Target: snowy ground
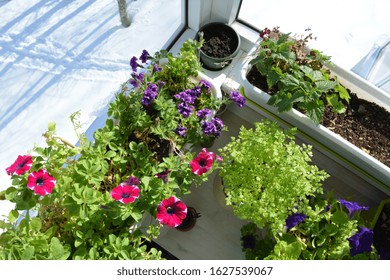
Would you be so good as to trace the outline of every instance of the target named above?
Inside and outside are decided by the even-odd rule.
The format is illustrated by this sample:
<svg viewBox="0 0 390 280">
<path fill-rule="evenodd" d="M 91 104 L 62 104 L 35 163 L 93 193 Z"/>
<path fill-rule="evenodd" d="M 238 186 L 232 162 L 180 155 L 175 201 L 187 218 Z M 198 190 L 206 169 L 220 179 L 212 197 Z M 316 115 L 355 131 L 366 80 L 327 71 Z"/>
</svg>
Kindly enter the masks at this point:
<svg viewBox="0 0 390 280">
<path fill-rule="evenodd" d="M 128 11 L 133 24 L 128 28 L 121 27 L 116 0 L 0 0 L 0 182 L 0 191 L 9 187 L 9 177 L 5 172 L 5 168 L 12 164 L 18 155 L 27 153 L 34 145 L 44 143 L 41 135 L 46 129 L 49 122 L 56 121 L 58 134 L 73 143 L 77 142 L 69 117 L 73 112 L 81 110 L 81 120 L 86 129 L 93 122 L 118 89 L 128 79 L 130 72 L 129 59 L 134 55 L 139 56 L 144 48 L 152 53 L 162 48 L 181 23 L 180 8 L 181 0 L 148 0 L 128 1 Z M 0 200 L 0 216 L 8 214 L 9 204 Z M 161 15 L 171 14 L 169 18 L 164 17 L 164 24 L 161 24 Z"/>
<path fill-rule="evenodd" d="M 130 74 L 129 59 L 134 55 L 138 56 L 144 48 L 152 53 L 163 47 L 181 23 L 181 0 L 128 0 L 128 11 L 133 24 L 128 28 L 121 28 L 116 0 L 0 0 L 0 191 L 9 187 L 9 178 L 4 169 L 9 166 L 19 154 L 25 154 L 35 145 L 44 143 L 41 135 L 46 129 L 49 122 L 56 121 L 58 134 L 72 142 L 77 142 L 69 117 L 71 113 L 81 110 L 81 120 L 86 130 L 102 112 L 121 84 L 127 80 Z M 328 1 L 325 8 L 312 1 L 264 1 L 252 0 L 249 11 L 252 17 L 260 20 L 262 27 L 279 25 L 285 30 L 299 33 L 304 28 L 311 27 L 319 39 L 316 47 L 335 57 L 336 62 L 341 66 L 349 68 L 359 61 L 382 36 L 390 36 L 390 24 L 389 9 L 385 9 L 387 0 Z M 0 217 L 8 214 L 9 204 L 0 200 Z M 294 14 L 294 10 L 302 11 L 302 14 Z M 318 24 L 325 21 L 326 26 Z"/>
<path fill-rule="evenodd" d="M 350 69 L 358 63 L 376 44 L 380 45 L 390 38 L 390 2 L 386 0 L 301 0 L 297 1 L 285 0 L 271 1 L 245 0 L 242 5 L 240 16 L 259 28 L 271 28 L 277 26 L 284 32 L 290 32 L 293 34 L 307 34 L 312 33 L 316 39 L 310 41 L 310 47 L 318 49 L 331 56 L 333 62 L 346 69 Z M 304 29 L 310 29 L 306 33 Z M 259 8 L 253 9 L 254 6 Z"/>
</svg>

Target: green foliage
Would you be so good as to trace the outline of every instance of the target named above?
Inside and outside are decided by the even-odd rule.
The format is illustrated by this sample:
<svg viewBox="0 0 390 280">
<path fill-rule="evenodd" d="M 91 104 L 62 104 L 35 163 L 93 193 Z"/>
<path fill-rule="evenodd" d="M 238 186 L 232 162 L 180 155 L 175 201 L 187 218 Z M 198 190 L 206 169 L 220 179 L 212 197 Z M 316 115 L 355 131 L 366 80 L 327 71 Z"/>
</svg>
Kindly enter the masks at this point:
<svg viewBox="0 0 390 280">
<path fill-rule="evenodd" d="M 330 58 L 324 55 L 316 49 L 308 50 L 307 43 L 312 35 L 291 38 L 290 33 L 286 34 L 282 34 L 278 28 L 274 28 L 267 36 L 263 36 L 263 40 L 260 44 L 256 56 L 251 62 L 256 68 L 262 76 L 266 78 L 268 89 L 265 89 L 273 94 L 267 103 L 277 107 L 279 112 L 290 111 L 293 107 L 301 110 L 311 119 L 317 124 L 320 122 L 324 113 L 325 104 L 331 107 L 334 112 L 339 113 L 345 112 L 344 102 L 349 102 L 350 97 L 347 90 L 337 81 L 337 77 L 332 77 L 328 69 L 323 66 L 330 63 Z"/>
<path fill-rule="evenodd" d="M 293 208 L 298 211 L 307 207 L 310 197 L 321 194 L 322 192 L 321 182 L 329 176 L 324 171 L 320 171 L 315 165 L 311 164 L 311 147 L 306 145 L 300 146 L 294 142 L 294 130 L 283 131 L 275 122 L 263 121 L 255 123 L 254 129 L 247 129 L 242 126 L 237 138 L 233 138 L 228 144 L 219 151 L 223 159 L 219 173 L 223 180 L 226 187 L 227 203 L 233 205 L 234 213 L 242 219 L 253 222 L 260 228 L 269 227 L 272 231 L 276 232 L 283 228 L 286 219 Z"/>
<path fill-rule="evenodd" d="M 348 214 L 342 205 L 329 194 L 327 198 L 319 196 L 311 199 L 310 204 L 303 212 L 308 216 L 304 220 L 290 229 L 286 228 L 279 232 L 275 233 L 268 231 L 265 236 L 256 236 L 256 248 L 243 248 L 247 259 L 289 260 L 333 260 L 356 259 L 378 259 L 377 252 L 372 245 L 372 252 L 366 252 L 351 256 L 350 252 L 351 248 L 348 239 L 358 231 L 358 226 L 365 226 L 357 213 L 352 217 Z M 248 232 L 249 227 L 253 233 L 260 230 L 252 223 L 242 227 L 242 236 Z M 265 243 L 268 247 L 258 246 Z"/>
<path fill-rule="evenodd" d="M 84 134 L 80 132 L 79 111 L 70 116 L 79 144 L 75 146 L 57 135 L 55 123 L 50 123 L 44 135 L 47 145 L 34 147 L 32 154 L 32 166 L 29 172 L 20 175 L 12 174 L 12 186 L 0 193 L 0 198 L 15 203 L 15 208 L 8 214 L 8 221 L 0 221 L 0 259 L 162 259 L 161 252 L 153 248 L 147 248 L 146 242 L 158 237 L 161 225 L 154 225 L 152 220 L 147 224 L 142 223 L 146 214 L 155 217 L 158 205 L 162 200 L 172 196 L 180 197 L 190 192 L 190 186 L 200 184 L 207 179 L 208 174 L 200 176 L 194 174 L 189 164 L 196 154 L 192 151 L 183 149 L 185 143 L 198 144 L 203 137 L 198 118 L 195 112 L 187 120 L 178 113 L 176 102 L 172 95 L 199 84 L 191 77 L 196 77 L 200 68 L 197 52 L 200 43 L 190 40 L 183 44 L 180 54 L 174 56 L 164 51 L 159 52 L 153 57 L 149 57 L 152 61 L 151 65 L 139 66 L 145 71 L 143 81 L 136 87 L 130 88 L 128 83 L 124 84 L 114 100 L 109 105 L 108 118 L 105 125 L 94 132 L 94 141 L 89 141 Z M 57 181 L 50 195 L 40 196 L 26 186 L 29 174 L 44 168 Z M 111 191 L 131 177 L 139 178 L 139 196 L 134 202 L 125 204 L 111 198 Z M 151 82 L 160 85 L 158 97 L 150 108 L 145 108 L 141 103 L 143 93 Z M 199 106 L 217 110 L 221 102 L 209 93 L 205 94 L 198 100 Z M 178 124 L 188 126 L 188 137 L 179 137 L 174 131 Z M 168 171 L 168 176 L 165 181 L 155 175 Z M 165 64 L 157 65 L 164 56 L 169 60 Z M 153 70 L 155 66 L 162 67 L 161 72 Z"/>
</svg>

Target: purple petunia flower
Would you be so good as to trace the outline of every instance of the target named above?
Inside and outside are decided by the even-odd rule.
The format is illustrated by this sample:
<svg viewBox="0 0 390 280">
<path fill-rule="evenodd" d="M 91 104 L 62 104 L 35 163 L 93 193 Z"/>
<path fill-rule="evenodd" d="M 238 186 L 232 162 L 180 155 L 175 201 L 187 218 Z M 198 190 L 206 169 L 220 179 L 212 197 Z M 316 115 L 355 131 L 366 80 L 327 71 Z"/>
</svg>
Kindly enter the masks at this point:
<svg viewBox="0 0 390 280">
<path fill-rule="evenodd" d="M 130 65 L 134 73 L 135 71 L 136 73 L 138 66 L 140 66 L 137 61 L 138 59 L 134 56 L 133 56 L 130 61 Z"/>
<path fill-rule="evenodd" d="M 183 102 L 190 104 L 194 104 L 195 100 L 199 97 L 201 92 L 200 91 L 199 87 L 196 87 L 192 89 L 187 89 L 179 93 L 174 95 L 175 99 L 179 99 Z"/>
<path fill-rule="evenodd" d="M 221 134 L 224 125 L 221 119 L 215 117 L 208 121 L 202 121 L 201 124 L 202 129 L 204 134 L 209 136 L 212 135 L 216 137 L 219 137 Z"/>
<path fill-rule="evenodd" d="M 286 220 L 286 225 L 287 229 L 290 229 L 296 226 L 296 225 L 300 223 L 308 217 L 305 214 L 301 213 L 295 213 L 293 214 L 288 216 Z"/>
<path fill-rule="evenodd" d="M 203 118 L 206 118 L 212 116 L 212 110 L 208 109 L 209 108 L 205 108 L 200 110 L 197 112 L 197 117 L 205 119 Z"/>
<path fill-rule="evenodd" d="M 348 239 L 349 243 L 351 247 L 350 252 L 351 256 L 354 256 L 358 254 L 366 252 L 370 252 L 372 251 L 372 247 L 371 246 L 373 243 L 374 232 L 368 228 L 364 227 L 360 227 L 357 233 Z"/>
<path fill-rule="evenodd" d="M 133 79 L 130 79 L 129 82 L 133 87 L 138 88 L 140 83 L 142 83 L 144 78 L 144 73 L 142 72 L 138 74 L 135 72 L 134 72 L 130 75 L 132 75 Z"/>
<path fill-rule="evenodd" d="M 194 100 L 191 95 L 190 95 L 188 90 L 184 90 L 186 91 L 183 91 L 179 93 L 174 95 L 175 98 L 178 99 L 179 99 L 183 102 L 189 104 L 193 104 Z"/>
<path fill-rule="evenodd" d="M 229 100 L 230 99 L 236 103 L 238 107 L 239 106 L 241 108 L 245 105 L 246 101 L 245 97 L 244 97 L 237 91 L 232 91 L 229 96 Z"/>
<path fill-rule="evenodd" d="M 208 92 L 210 91 L 211 87 L 211 83 L 208 82 L 204 80 L 202 80 L 199 82 L 199 86 L 200 84 L 201 88 L 205 88 L 207 91 Z"/>
<path fill-rule="evenodd" d="M 144 106 L 149 106 L 151 102 L 155 99 L 156 99 L 157 95 L 158 88 L 156 84 L 150 83 L 145 91 L 144 90 L 142 101 L 141 99 L 141 104 Z"/>
<path fill-rule="evenodd" d="M 194 107 L 187 104 L 188 103 L 183 102 L 179 104 L 178 105 L 178 110 L 181 115 L 185 118 L 188 118 L 191 114 Z"/>
<path fill-rule="evenodd" d="M 186 136 L 187 128 L 186 128 L 182 126 L 178 125 L 179 126 L 175 129 L 175 133 L 182 137 L 185 137 Z"/>
<path fill-rule="evenodd" d="M 339 203 L 341 204 L 347 208 L 349 212 L 349 215 L 351 218 L 356 211 L 367 210 L 370 208 L 365 206 L 360 206 L 359 204 L 355 202 L 351 202 L 346 200 L 340 199 L 338 199 Z"/>
<path fill-rule="evenodd" d="M 154 64 L 153 69 L 152 73 L 153 71 L 153 73 L 157 72 L 161 72 L 162 68 L 160 67 L 158 66 L 160 65 Z"/>
<path fill-rule="evenodd" d="M 125 182 L 126 185 L 134 185 L 138 186 L 141 183 L 139 178 L 135 177 L 136 176 L 132 176 L 128 178 Z"/>
<path fill-rule="evenodd" d="M 138 58 L 143 62 L 141 63 L 146 63 L 147 59 L 150 57 L 149 53 L 145 50 L 143 50 L 141 56 Z"/>
<path fill-rule="evenodd" d="M 164 171 L 159 173 L 155 175 L 157 179 L 158 178 L 159 178 L 163 180 L 164 184 L 167 184 L 168 182 L 168 177 L 171 172 L 171 170 L 166 170 Z"/>
</svg>

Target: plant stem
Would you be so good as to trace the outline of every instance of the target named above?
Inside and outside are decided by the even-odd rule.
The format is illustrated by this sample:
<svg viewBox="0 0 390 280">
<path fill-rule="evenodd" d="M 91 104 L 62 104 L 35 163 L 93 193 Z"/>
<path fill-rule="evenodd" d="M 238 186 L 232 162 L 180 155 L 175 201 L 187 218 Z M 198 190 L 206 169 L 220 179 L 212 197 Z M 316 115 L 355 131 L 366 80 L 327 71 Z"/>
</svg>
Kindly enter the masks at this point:
<svg viewBox="0 0 390 280">
<path fill-rule="evenodd" d="M 57 136 L 53 136 L 53 138 L 60 140 L 62 143 L 72 148 L 76 148 L 76 146 L 68 141 L 64 139 L 61 137 Z"/>
</svg>

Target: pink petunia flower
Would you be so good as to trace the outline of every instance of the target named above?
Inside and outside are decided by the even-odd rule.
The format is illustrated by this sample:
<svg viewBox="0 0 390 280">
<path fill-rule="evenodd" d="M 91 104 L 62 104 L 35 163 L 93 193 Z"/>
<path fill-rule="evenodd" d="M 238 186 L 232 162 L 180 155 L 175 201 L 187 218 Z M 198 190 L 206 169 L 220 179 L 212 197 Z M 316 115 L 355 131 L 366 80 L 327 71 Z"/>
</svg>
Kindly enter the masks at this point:
<svg viewBox="0 0 390 280">
<path fill-rule="evenodd" d="M 187 207 L 182 201 L 177 198 L 173 196 L 169 197 L 171 198 L 165 199 L 158 205 L 157 210 L 156 218 L 158 219 L 161 224 L 166 225 L 169 227 L 175 227 L 179 226 L 186 217 L 187 215 Z"/>
<path fill-rule="evenodd" d="M 50 175 L 46 170 L 42 169 L 39 170 L 35 172 L 33 172 L 28 176 L 28 180 L 27 187 L 32 190 L 37 194 L 44 196 L 48 194 L 52 193 L 53 188 L 55 187 L 56 181 L 54 177 L 50 176 Z"/>
<path fill-rule="evenodd" d="M 215 156 L 213 152 L 207 152 L 206 148 L 203 148 L 202 150 L 190 163 L 191 168 L 193 173 L 200 176 L 210 170 L 212 167 L 213 162 L 215 158 Z"/>
<path fill-rule="evenodd" d="M 127 185 L 123 183 L 111 190 L 111 197 L 115 200 L 123 203 L 126 204 L 134 202 L 139 196 L 140 190 L 136 185 Z"/>
<path fill-rule="evenodd" d="M 8 175 L 13 175 L 15 172 L 17 175 L 21 175 L 30 170 L 30 169 L 32 165 L 32 157 L 29 155 L 19 155 L 15 161 L 12 165 L 6 168 L 6 171 Z"/>
</svg>

